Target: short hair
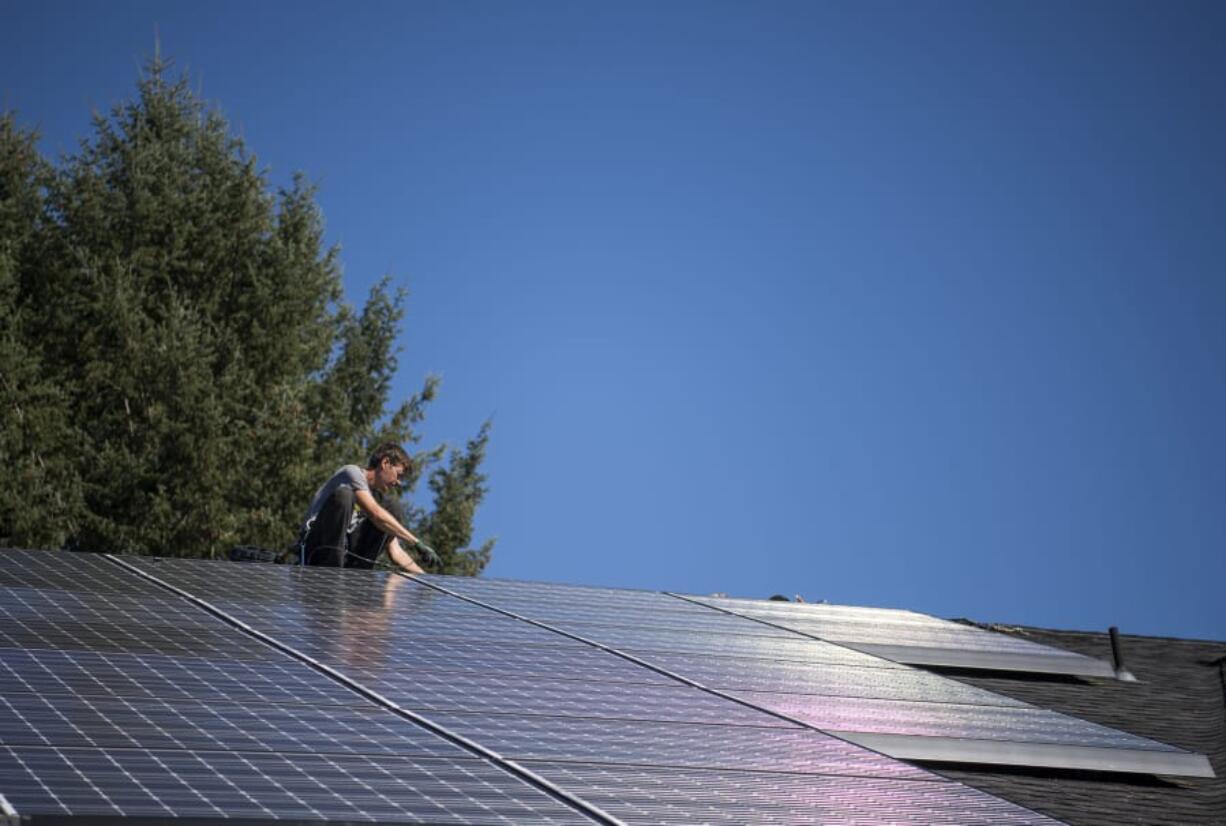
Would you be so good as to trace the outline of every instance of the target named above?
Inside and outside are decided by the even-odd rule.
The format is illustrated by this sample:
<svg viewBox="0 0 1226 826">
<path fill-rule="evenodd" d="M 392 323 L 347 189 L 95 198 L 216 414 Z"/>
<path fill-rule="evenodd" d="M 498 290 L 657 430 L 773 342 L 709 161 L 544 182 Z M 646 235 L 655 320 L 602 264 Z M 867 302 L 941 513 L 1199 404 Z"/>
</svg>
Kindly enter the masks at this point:
<svg viewBox="0 0 1226 826">
<path fill-rule="evenodd" d="M 385 442 L 378 445 L 370 456 L 367 467 L 371 469 L 377 469 L 384 459 L 388 459 L 392 465 L 400 465 L 407 469 L 412 467 L 411 459 L 401 445 L 394 442 Z"/>
</svg>

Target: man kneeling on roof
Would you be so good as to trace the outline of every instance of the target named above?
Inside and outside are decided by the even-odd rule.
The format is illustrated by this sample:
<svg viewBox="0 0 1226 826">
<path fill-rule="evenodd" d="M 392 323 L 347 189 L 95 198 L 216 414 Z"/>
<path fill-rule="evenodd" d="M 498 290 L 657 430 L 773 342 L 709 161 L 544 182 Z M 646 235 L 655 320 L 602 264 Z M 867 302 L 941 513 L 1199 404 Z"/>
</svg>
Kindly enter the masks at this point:
<svg viewBox="0 0 1226 826">
<path fill-rule="evenodd" d="M 422 569 L 406 551 L 405 546 L 417 548 L 433 557 L 433 552 L 400 523 L 403 513 L 397 497 L 387 497 L 387 505 L 381 505 L 371 491 L 381 493 L 398 487 L 412 463 L 401 445 L 389 442 L 378 445 L 365 467 L 346 465 L 337 470 L 317 491 L 304 520 L 299 545 L 301 564 L 353 568 L 372 568 L 384 547 L 392 563 L 408 573 L 423 573 Z"/>
</svg>

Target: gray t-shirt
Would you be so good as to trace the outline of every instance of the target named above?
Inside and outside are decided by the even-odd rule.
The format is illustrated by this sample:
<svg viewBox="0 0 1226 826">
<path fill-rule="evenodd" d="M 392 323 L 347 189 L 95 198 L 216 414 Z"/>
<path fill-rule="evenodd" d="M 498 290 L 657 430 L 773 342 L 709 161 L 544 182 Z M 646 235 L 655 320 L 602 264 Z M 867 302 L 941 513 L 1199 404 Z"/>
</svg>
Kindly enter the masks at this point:
<svg viewBox="0 0 1226 826">
<path fill-rule="evenodd" d="M 345 465 L 336 471 L 317 491 L 312 501 L 304 520 L 304 525 L 314 519 L 322 509 L 324 505 L 338 487 L 345 486 L 350 488 L 354 491 L 370 491 L 363 468 L 356 465 Z"/>
</svg>

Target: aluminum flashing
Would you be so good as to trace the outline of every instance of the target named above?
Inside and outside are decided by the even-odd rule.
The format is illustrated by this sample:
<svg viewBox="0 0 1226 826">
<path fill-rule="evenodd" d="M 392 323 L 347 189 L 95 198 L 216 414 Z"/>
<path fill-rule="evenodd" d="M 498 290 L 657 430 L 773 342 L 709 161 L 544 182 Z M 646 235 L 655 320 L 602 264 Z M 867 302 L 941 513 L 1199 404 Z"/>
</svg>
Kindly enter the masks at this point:
<svg viewBox="0 0 1226 826">
<path fill-rule="evenodd" d="M 1110 663 L 1059 649 L 914 612 L 902 610 L 678 595 L 679 600 L 707 606 L 775 628 L 787 630 L 844 646 L 898 663 L 918 665 L 1115 678 L 1115 671 Z"/>
</svg>

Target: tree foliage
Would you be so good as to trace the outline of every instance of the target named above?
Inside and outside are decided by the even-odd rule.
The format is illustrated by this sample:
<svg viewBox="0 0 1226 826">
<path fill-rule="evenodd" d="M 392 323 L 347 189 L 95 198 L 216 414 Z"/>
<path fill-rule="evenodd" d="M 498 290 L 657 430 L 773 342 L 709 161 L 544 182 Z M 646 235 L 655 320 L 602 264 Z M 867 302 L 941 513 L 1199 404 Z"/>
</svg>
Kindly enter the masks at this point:
<svg viewBox="0 0 1226 826">
<path fill-rule="evenodd" d="M 386 279 L 375 285 L 359 311 L 345 303 L 337 250 L 324 248 L 322 219 L 312 186 L 302 177 L 273 194 L 263 172 L 221 116 L 192 94 L 186 77 L 170 80 L 167 63 L 155 59 L 139 79 L 135 98 L 94 119 L 92 137 L 54 166 L 37 154 L 35 135 L 19 128 L 13 115 L 0 116 L 0 456 L 8 472 L 0 477 L 0 545 L 215 557 L 237 544 L 289 545 L 313 491 L 338 465 L 361 460 L 376 441 L 391 439 L 416 449 L 413 485 L 425 474 L 434 497 L 432 509 L 408 507 L 410 528 L 437 547 L 449 571 L 476 574 L 488 560 L 491 542 L 470 551 L 473 516 L 487 489 L 480 468 L 489 426 L 444 465 L 445 445 L 423 450 L 418 430 L 439 383 L 429 376 L 418 393 L 394 406 L 390 399 L 406 296 Z"/>
</svg>

